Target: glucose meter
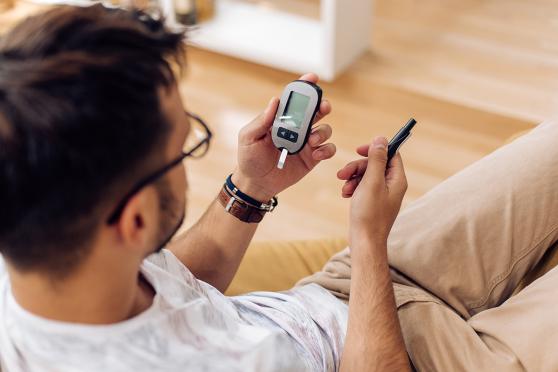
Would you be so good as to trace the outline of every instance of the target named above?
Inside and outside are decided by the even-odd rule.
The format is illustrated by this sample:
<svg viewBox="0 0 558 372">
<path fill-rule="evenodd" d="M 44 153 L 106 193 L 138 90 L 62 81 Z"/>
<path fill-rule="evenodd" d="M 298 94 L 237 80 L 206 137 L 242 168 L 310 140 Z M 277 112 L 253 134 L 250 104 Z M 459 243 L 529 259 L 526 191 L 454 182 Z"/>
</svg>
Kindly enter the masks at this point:
<svg viewBox="0 0 558 372">
<path fill-rule="evenodd" d="M 288 84 L 283 91 L 272 128 L 272 139 L 274 144 L 281 152 L 278 164 L 279 169 L 283 168 L 287 155 L 291 154 L 295 154 L 302 150 L 308 139 L 314 118 L 321 104 L 322 92 L 321 88 L 317 85 L 303 80 L 297 80 Z"/>
</svg>

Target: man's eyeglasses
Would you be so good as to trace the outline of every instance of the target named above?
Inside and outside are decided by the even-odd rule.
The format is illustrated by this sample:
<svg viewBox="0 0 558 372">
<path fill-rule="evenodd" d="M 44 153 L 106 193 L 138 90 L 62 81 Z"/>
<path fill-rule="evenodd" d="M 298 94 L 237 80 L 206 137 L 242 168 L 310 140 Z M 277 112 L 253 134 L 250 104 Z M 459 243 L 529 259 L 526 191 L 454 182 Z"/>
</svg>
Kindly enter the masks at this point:
<svg viewBox="0 0 558 372">
<path fill-rule="evenodd" d="M 191 123 L 190 132 L 185 142 L 181 155 L 168 164 L 139 181 L 126 195 L 118 205 L 107 221 L 108 225 L 116 223 L 119 219 L 123 210 L 130 198 L 147 185 L 155 181 L 176 166 L 182 163 L 183 160 L 188 157 L 199 158 L 203 156 L 208 152 L 212 136 L 212 133 L 204 121 L 199 116 L 185 111 L 186 115 L 191 119 Z"/>
</svg>

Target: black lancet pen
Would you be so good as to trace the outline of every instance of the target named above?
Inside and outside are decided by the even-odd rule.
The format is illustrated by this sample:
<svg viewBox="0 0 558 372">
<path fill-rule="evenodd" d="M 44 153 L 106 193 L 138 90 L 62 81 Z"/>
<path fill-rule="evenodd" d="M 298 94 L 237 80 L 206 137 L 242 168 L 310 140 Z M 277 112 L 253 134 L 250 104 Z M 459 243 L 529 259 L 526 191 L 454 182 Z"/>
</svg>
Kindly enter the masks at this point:
<svg viewBox="0 0 558 372">
<path fill-rule="evenodd" d="M 411 135 L 411 131 L 416 124 L 417 123 L 415 119 L 411 118 L 396 134 L 390 141 L 388 145 L 388 159 L 387 164 L 393 158 L 399 149 L 403 144 Z"/>
<path fill-rule="evenodd" d="M 396 134 L 388 143 L 388 160 L 385 167 L 387 167 L 390 161 L 400 148 L 411 135 L 411 131 L 417 122 L 414 118 L 411 118 Z M 362 170 L 360 174 L 357 169 L 357 173 L 353 174 L 349 179 L 357 179 L 357 184 L 363 176 L 365 170 Z"/>
</svg>

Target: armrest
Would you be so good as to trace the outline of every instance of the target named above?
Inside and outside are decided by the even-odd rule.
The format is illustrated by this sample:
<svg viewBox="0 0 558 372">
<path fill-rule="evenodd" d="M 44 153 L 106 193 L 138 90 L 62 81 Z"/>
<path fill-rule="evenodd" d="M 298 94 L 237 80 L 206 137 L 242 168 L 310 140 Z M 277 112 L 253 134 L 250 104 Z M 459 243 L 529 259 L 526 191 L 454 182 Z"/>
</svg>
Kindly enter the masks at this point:
<svg viewBox="0 0 558 372">
<path fill-rule="evenodd" d="M 227 295 L 235 295 L 255 291 L 278 291 L 290 289 L 297 282 L 304 277 L 312 274 L 321 269 L 332 255 L 345 248 L 347 244 L 345 239 L 321 239 L 323 240 L 255 242 L 249 247 L 234 279 L 226 292 Z"/>
</svg>

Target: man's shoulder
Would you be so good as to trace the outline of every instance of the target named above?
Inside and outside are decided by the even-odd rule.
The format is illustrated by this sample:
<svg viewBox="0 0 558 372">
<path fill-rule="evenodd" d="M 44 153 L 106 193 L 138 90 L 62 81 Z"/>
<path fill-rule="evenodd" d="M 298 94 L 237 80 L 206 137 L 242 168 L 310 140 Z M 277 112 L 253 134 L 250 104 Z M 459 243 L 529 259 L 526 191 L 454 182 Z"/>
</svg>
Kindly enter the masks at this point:
<svg viewBox="0 0 558 372">
<path fill-rule="evenodd" d="M 143 268 L 151 271 L 154 270 L 161 270 L 168 273 L 182 275 L 186 274 L 192 275 L 188 268 L 182 264 L 182 262 L 170 251 L 166 249 L 163 249 L 158 252 L 152 254 L 145 259 L 142 265 Z"/>
<path fill-rule="evenodd" d="M 156 280 L 164 278 L 167 279 L 176 279 L 190 287 L 198 288 L 199 284 L 196 278 L 184 264 L 170 251 L 166 249 L 162 249 L 162 250 L 147 257 L 142 264 L 141 271 Z"/>
</svg>

